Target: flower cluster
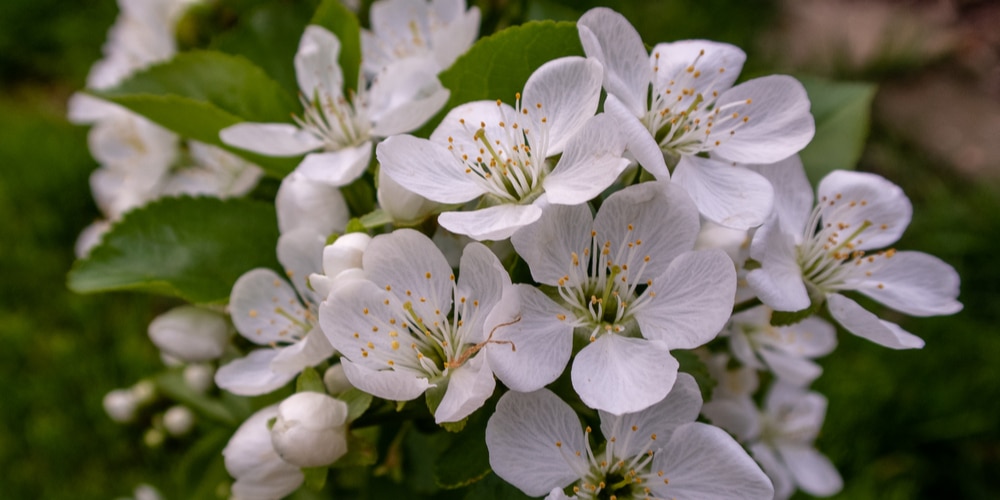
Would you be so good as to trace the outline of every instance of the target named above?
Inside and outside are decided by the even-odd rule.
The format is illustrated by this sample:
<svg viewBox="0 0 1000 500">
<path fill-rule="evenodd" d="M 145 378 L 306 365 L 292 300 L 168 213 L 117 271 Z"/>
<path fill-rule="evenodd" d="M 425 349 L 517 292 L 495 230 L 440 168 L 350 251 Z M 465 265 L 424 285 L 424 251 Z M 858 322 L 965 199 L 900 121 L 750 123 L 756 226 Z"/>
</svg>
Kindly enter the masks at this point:
<svg viewBox="0 0 1000 500">
<path fill-rule="evenodd" d="M 263 262 L 235 278 L 224 308 L 209 304 L 180 306 L 151 323 L 149 335 L 170 363 L 202 368 L 198 395 L 266 396 L 233 413 L 241 423 L 222 453 L 235 497 L 280 498 L 344 465 L 380 472 L 399 466 L 400 440 L 415 430 L 400 423 L 412 419 L 457 439 L 484 439 L 494 475 L 530 496 L 553 498 L 788 498 L 797 488 L 820 497 L 840 491 L 841 479 L 833 465 L 812 446 L 827 408 L 825 398 L 807 388 L 822 372 L 814 360 L 836 348 L 836 322 L 849 332 L 893 349 L 921 348 L 924 341 L 868 311 L 851 297 L 856 292 L 903 313 L 921 316 L 957 313 L 958 276 L 949 265 L 930 255 L 890 249 L 909 223 L 912 206 L 899 188 L 874 174 L 834 170 L 819 183 L 815 198 L 797 155 L 816 133 L 805 88 L 791 76 L 767 76 L 737 83 L 746 55 L 736 46 L 699 39 L 647 45 L 624 17 L 607 8 L 591 9 L 574 25 L 583 54 L 561 55 L 529 69 L 514 93 L 462 101 L 451 67 L 482 68 L 472 55 L 481 13 L 460 1 L 378 0 L 370 7 L 371 28 L 351 31 L 315 20 L 302 31 L 293 61 L 300 106 L 282 123 L 240 121 L 218 128 L 218 148 L 184 138 L 184 132 L 89 94 L 73 98 L 71 117 L 93 126 L 90 148 L 101 165 L 92 178 L 95 197 L 110 222 L 158 197 L 180 194 L 239 196 L 251 191 L 262 171 L 242 158 L 294 157 L 274 196 L 277 269 Z M 169 60 L 176 51 L 172 28 L 186 5 L 183 1 L 122 2 L 122 14 L 89 83 L 93 91 L 112 88 L 149 65 Z M 127 390 L 107 397 L 108 413 L 122 421 L 133 419 L 140 401 Z M 99 242 L 103 223 L 81 236 L 81 255 Z M 329 0 L 322 6 L 352 18 L 347 9 Z M 400 433 L 396 439 L 380 439 L 371 428 Z M 204 385 L 204 370 L 214 374 L 215 389 Z M 466 485 L 482 478 L 488 469 L 464 479 Z M 762 372 L 766 397 L 757 397 Z"/>
</svg>

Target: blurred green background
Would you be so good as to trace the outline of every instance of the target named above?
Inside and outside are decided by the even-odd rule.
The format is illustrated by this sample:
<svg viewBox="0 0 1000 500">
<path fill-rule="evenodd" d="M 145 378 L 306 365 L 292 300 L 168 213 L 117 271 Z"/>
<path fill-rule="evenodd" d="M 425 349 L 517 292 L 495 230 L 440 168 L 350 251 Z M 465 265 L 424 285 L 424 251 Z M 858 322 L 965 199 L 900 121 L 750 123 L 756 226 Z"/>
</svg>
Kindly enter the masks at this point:
<svg viewBox="0 0 1000 500">
<path fill-rule="evenodd" d="M 995 245 L 1000 243 L 1000 78 L 1000 6 L 988 1 L 932 1 L 764 0 L 628 2 L 516 1 L 479 2 L 486 30 L 532 18 L 573 19 L 592 4 L 610 4 L 634 21 L 648 43 L 686 38 L 706 38 L 737 43 L 750 54 L 746 74 L 777 71 L 878 83 L 871 132 L 858 168 L 883 174 L 903 187 L 915 204 L 913 223 L 897 248 L 929 251 L 955 266 L 962 276 L 963 312 L 950 317 L 914 319 L 888 312 L 883 316 L 927 340 L 924 350 L 894 352 L 845 334 L 837 351 L 822 361 L 825 371 L 814 387 L 829 398 L 828 419 L 818 445 L 838 465 L 847 485 L 837 499 L 996 498 L 1000 496 L 1000 268 Z M 78 296 L 66 291 L 65 274 L 73 260 L 73 244 L 79 231 L 99 216 L 89 194 L 88 177 L 96 165 L 87 152 L 86 130 L 64 120 L 66 99 L 83 84 L 118 10 L 112 0 L 6 0 L 0 3 L 0 248 L 0 374 L 4 383 L 0 402 L 0 496 L 7 498 L 110 498 L 129 495 L 143 481 L 171 493 L 183 451 L 191 442 L 169 440 L 156 448 L 143 445 L 144 424 L 116 425 L 104 413 L 100 402 L 106 393 L 157 373 L 163 367 L 145 332 L 149 320 L 173 303 L 165 299 L 129 294 Z"/>
</svg>

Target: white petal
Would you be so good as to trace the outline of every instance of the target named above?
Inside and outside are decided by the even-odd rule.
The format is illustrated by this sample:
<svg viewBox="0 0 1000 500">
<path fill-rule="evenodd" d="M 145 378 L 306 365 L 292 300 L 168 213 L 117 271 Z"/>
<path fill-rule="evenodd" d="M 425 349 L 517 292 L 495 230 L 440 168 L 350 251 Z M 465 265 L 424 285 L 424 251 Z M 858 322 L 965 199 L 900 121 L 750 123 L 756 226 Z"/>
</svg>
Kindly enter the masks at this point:
<svg viewBox="0 0 1000 500">
<path fill-rule="evenodd" d="M 771 212 L 773 203 L 773 190 L 771 184 L 763 177 L 752 171 L 733 164 L 700 157 L 683 156 L 674 171 L 673 181 L 684 187 L 697 206 L 701 214 L 710 220 L 727 227 L 744 230 L 761 225 Z"/>
<path fill-rule="evenodd" d="M 609 95 L 617 96 L 633 116 L 640 116 L 645 113 L 647 93 L 652 77 L 648 56 L 640 36 L 634 27 L 620 14 L 608 8 L 593 8 L 585 13 L 576 23 L 585 54 L 599 61 L 605 68 L 603 84 Z"/>
<path fill-rule="evenodd" d="M 277 372 L 297 374 L 308 366 L 315 366 L 331 357 L 335 351 L 322 331 L 317 325 L 307 334 L 305 338 L 296 343 L 278 350 L 279 354 L 275 358 L 271 365 L 272 370 Z"/>
<path fill-rule="evenodd" d="M 384 170 L 379 169 L 377 177 L 377 191 L 376 196 L 379 207 L 390 217 L 397 226 L 404 226 L 411 227 L 419 225 L 430 216 L 443 210 L 442 205 L 411 191 L 397 182 L 391 177 L 386 174 Z"/>
<path fill-rule="evenodd" d="M 696 420 L 702 405 L 701 393 L 695 380 L 689 374 L 681 372 L 677 376 L 674 386 L 663 400 L 641 411 L 617 416 L 603 411 L 599 411 L 602 435 L 610 442 L 614 438 L 614 456 L 619 457 L 630 457 L 639 455 L 649 449 L 660 448 L 659 443 L 667 442 L 675 429 L 679 426 Z M 656 446 L 649 441 L 659 441 Z"/>
<path fill-rule="evenodd" d="M 605 334 L 596 339 L 577 354 L 571 370 L 571 377 L 574 388 L 586 406 L 618 415 L 640 411 L 660 401 L 668 394 L 676 379 L 679 364 L 671 355 L 666 343 L 660 341 L 621 337 L 616 334 Z"/>
<path fill-rule="evenodd" d="M 308 323 L 307 313 L 291 285 L 275 272 L 269 269 L 259 268 L 245 273 L 235 282 L 230 298 L 230 311 L 233 322 L 240 334 L 249 340 L 260 345 L 268 345 L 274 343 L 283 343 L 300 337 L 306 333 L 291 317 L 302 323 Z"/>
<path fill-rule="evenodd" d="M 855 231 L 867 223 L 871 225 L 854 242 L 856 249 L 863 250 L 884 248 L 896 242 L 910 223 L 912 215 L 912 205 L 900 187 L 877 175 L 871 173 L 835 170 L 820 181 L 817 192 L 822 210 L 823 224 L 846 224 L 848 232 Z"/>
<path fill-rule="evenodd" d="M 468 50 L 478 37 L 480 22 L 480 11 L 476 6 L 472 6 L 466 11 L 451 19 L 447 25 L 431 31 L 431 45 L 433 49 L 434 57 L 439 68 L 448 69 L 456 59 Z M 465 10 L 465 1 L 456 1 L 452 3 Z M 437 4 L 442 2 L 435 1 L 431 4 Z"/>
<path fill-rule="evenodd" d="M 406 135 L 388 137 L 376 147 L 376 155 L 382 169 L 398 183 L 406 188 L 427 198 L 442 203 L 465 203 L 485 193 L 484 189 L 466 173 L 464 165 L 444 147 L 431 141 Z"/>
<path fill-rule="evenodd" d="M 749 102 L 735 108 L 742 116 L 749 117 L 749 121 L 731 120 L 717 124 L 712 130 L 712 137 L 721 137 L 722 144 L 713 149 L 713 154 L 732 161 L 743 163 L 774 163 L 799 152 L 809 143 L 815 132 L 814 120 L 809 111 L 810 102 L 802 84 L 793 78 L 785 75 L 771 75 L 745 82 L 723 93 L 716 103 L 716 108 L 730 104 Z M 736 132 L 730 135 L 731 130 Z"/>
<path fill-rule="evenodd" d="M 549 156 L 561 153 L 569 140 L 597 110 L 603 75 L 603 68 L 597 61 L 578 57 L 563 57 L 545 63 L 531 75 L 525 85 L 522 101 L 522 108 L 528 110 L 528 115 L 535 123 L 535 127 L 547 127 L 547 148 L 538 148 L 545 152 L 543 156 Z"/>
<path fill-rule="evenodd" d="M 371 281 L 380 287 L 390 290 L 399 297 L 401 302 L 411 301 L 415 311 L 429 323 L 433 317 L 443 314 L 447 315 L 451 308 L 453 289 L 452 269 L 430 238 L 412 229 L 401 229 L 393 232 L 374 237 L 367 247 L 363 256 L 363 266 Z"/>
<path fill-rule="evenodd" d="M 355 279 L 335 286 L 319 310 L 319 322 L 322 330 L 333 347 L 342 354 L 343 359 L 349 359 L 372 370 L 390 369 L 388 362 L 390 352 L 396 370 L 406 371 L 412 377 L 428 377 L 423 371 L 410 368 L 416 355 L 411 349 L 398 349 L 408 344 L 401 344 L 397 341 L 393 350 L 393 338 L 387 334 L 392 328 L 390 321 L 399 321 L 405 313 L 400 300 L 393 294 L 366 279 Z M 427 319 L 426 307 L 417 311 Z M 408 332 L 401 331 L 404 340 Z M 386 354 L 372 356 L 371 352 Z"/>
<path fill-rule="evenodd" d="M 227 145 L 270 156 L 297 156 L 323 147 L 323 141 L 291 124 L 271 123 L 239 123 L 220 130 L 220 140 Z"/>
<path fill-rule="evenodd" d="M 684 82 L 694 91 L 689 93 L 692 103 L 698 92 L 707 97 L 714 91 L 721 93 L 730 89 L 742 70 L 747 55 L 740 48 L 730 44 L 706 40 L 697 39 L 657 44 L 650 53 L 649 60 L 650 67 L 658 68 L 655 74 L 657 90 L 670 88 L 669 82 L 673 80 L 679 81 L 697 71 L 701 75 L 692 81 Z"/>
<path fill-rule="evenodd" d="M 736 285 L 736 273 L 732 262 L 722 250 L 703 250 L 685 253 L 673 260 L 664 274 L 653 281 L 646 293 L 656 293 L 635 315 L 643 335 L 648 338 L 666 341 L 671 348 L 690 349 L 707 343 L 716 336 L 728 320 L 731 313 Z"/>
<path fill-rule="evenodd" d="M 555 286 L 565 276 L 572 265 L 572 255 L 584 256 L 583 252 L 590 247 L 591 237 L 590 233 L 593 221 L 589 208 L 585 205 L 553 205 L 545 208 L 539 219 L 535 222 L 515 232 L 511 238 L 511 242 L 520 257 L 528 263 L 533 279 L 538 282 Z M 572 275 L 566 285 L 573 286 L 577 284 Z M 587 265 L 586 261 L 581 261 L 583 266 Z"/>
<path fill-rule="evenodd" d="M 946 315 L 956 313 L 962 309 L 962 304 L 956 300 L 959 293 L 960 278 L 958 274 L 950 265 L 931 255 L 920 252 L 897 252 L 891 257 L 875 257 L 881 260 L 881 264 L 870 278 L 858 283 L 854 289 L 892 308 L 910 315 L 920 316 Z"/>
<path fill-rule="evenodd" d="M 527 392 L 539 389 L 552 382 L 563 372 L 572 352 L 573 328 L 570 314 L 539 290 L 529 285 L 520 284 L 515 287 L 516 297 L 504 298 L 504 307 L 519 309 L 520 319 L 515 323 L 497 328 L 492 337 L 493 342 L 485 346 L 491 367 L 498 378 L 513 391 Z"/>
<path fill-rule="evenodd" d="M 787 383 L 802 386 L 806 386 L 812 383 L 822 372 L 822 368 L 817 364 L 808 359 L 796 356 L 787 352 L 767 349 L 760 349 L 760 354 L 762 358 L 767 364 L 770 369 L 778 378 Z"/>
<path fill-rule="evenodd" d="M 435 65 L 422 58 L 407 58 L 391 64 L 378 74 L 370 89 L 368 100 L 371 104 L 369 115 L 373 123 L 372 134 L 378 137 L 384 137 L 409 132 L 417 128 L 439 111 L 447 101 L 450 94 L 439 82 Z"/>
<path fill-rule="evenodd" d="M 664 498 L 679 498 L 695 500 L 725 500 L 734 498 L 772 500 L 773 488 L 769 479 L 736 441 L 722 430 L 702 423 L 690 423 L 677 428 L 663 450 L 655 454 L 652 465 L 654 470 L 663 470 L 665 482 L 653 481 L 648 484 L 655 495 Z"/>
<path fill-rule="evenodd" d="M 778 424 L 776 431 L 784 441 L 811 442 L 816 438 L 822 426 L 825 416 L 828 402 L 825 397 L 818 393 L 809 391 L 801 387 L 779 381 L 772 385 L 764 401 L 765 412 Z"/>
<path fill-rule="evenodd" d="M 790 326 L 775 328 L 767 334 L 757 336 L 758 341 L 769 347 L 801 357 L 814 358 L 824 356 L 833 351 L 837 344 L 836 330 L 834 326 L 821 318 L 812 316 Z M 769 317 L 761 320 L 766 325 L 769 321 Z"/>
<path fill-rule="evenodd" d="M 627 264 L 629 268 L 625 274 L 629 283 L 640 283 L 661 275 L 676 257 L 693 248 L 699 231 L 699 221 L 696 207 L 680 186 L 670 182 L 659 181 L 640 183 L 614 193 L 605 200 L 595 218 L 594 225 L 598 246 L 610 242 L 611 255 L 617 265 Z M 627 253 L 632 254 L 632 260 L 623 256 Z"/>
<path fill-rule="evenodd" d="M 339 189 L 328 184 L 313 181 L 293 172 L 282 180 L 275 201 L 278 219 L 278 226 L 281 233 L 289 232 L 299 228 L 310 228 L 323 235 L 329 235 L 343 230 L 349 219 L 348 207 Z"/>
<path fill-rule="evenodd" d="M 271 364 L 280 352 L 276 349 L 265 348 L 252 351 L 246 357 L 237 359 L 219 368 L 215 375 L 215 382 L 219 387 L 232 393 L 243 396 L 255 396 L 269 393 L 282 387 L 293 379 L 297 373 L 279 373 L 272 370 Z"/>
<path fill-rule="evenodd" d="M 602 113 L 588 120 L 582 129 L 569 140 L 564 153 L 551 173 L 544 179 L 543 184 L 549 202 L 556 204 L 567 204 L 571 205 L 584 203 L 594 198 L 611 185 L 630 162 L 622 157 L 625 146 L 625 139 L 616 131 L 614 119 Z"/>
<path fill-rule="evenodd" d="M 466 297 L 478 304 L 479 312 L 463 319 L 469 335 L 463 341 L 476 344 L 486 341 L 487 333 L 483 327 L 489 313 L 500 300 L 505 288 L 512 286 L 510 278 L 497 257 L 491 250 L 481 243 L 473 242 L 465 247 L 460 262 L 458 289 L 459 297 Z"/>
<path fill-rule="evenodd" d="M 530 496 L 541 496 L 556 488 L 562 488 L 581 478 L 581 473 L 588 469 L 585 458 L 575 456 L 576 451 L 585 455 L 587 445 L 576 413 L 564 402 L 547 389 L 529 393 L 507 392 L 498 402 L 496 411 L 487 424 L 486 441 L 489 451 L 490 464 L 496 474 Z"/>
<path fill-rule="evenodd" d="M 310 274 L 322 272 L 322 255 L 327 237 L 309 228 L 300 228 L 283 234 L 279 238 L 277 248 L 277 258 L 284 268 L 288 277 L 301 297 L 313 299 L 312 292 L 307 285 L 307 280 Z"/>
<path fill-rule="evenodd" d="M 466 235 L 476 240 L 490 240 L 497 241 L 506 239 L 519 229 L 536 221 L 541 216 L 542 210 L 537 204 L 525 205 L 516 205 L 504 204 L 472 211 L 464 212 L 444 212 L 439 216 L 438 221 L 441 226 L 454 233 Z"/>
<path fill-rule="evenodd" d="M 323 27 L 316 25 L 307 25 L 299 44 L 294 60 L 297 79 L 301 91 L 309 100 L 318 97 L 324 100 L 334 98 L 343 95 L 343 76 L 339 63 L 340 42 L 335 35 Z"/>
<path fill-rule="evenodd" d="M 251 499 L 280 498 L 297 490 L 304 480 L 304 476 L 299 467 L 284 462 L 273 449 L 267 422 L 277 416 L 277 406 L 273 405 L 256 412 L 238 428 L 222 452 L 226 469 L 236 480 L 232 487 L 232 493 L 235 498 Z"/>
<path fill-rule="evenodd" d="M 785 444 L 777 447 L 778 454 L 790 472 L 795 482 L 801 490 L 811 495 L 822 497 L 830 496 L 840 491 L 843 486 L 842 478 L 830 460 L 810 446 Z"/>
<path fill-rule="evenodd" d="M 657 180 L 664 181 L 669 180 L 670 174 L 665 161 L 663 152 L 653 136 L 637 117 L 628 111 L 623 103 L 613 95 L 608 95 L 605 101 L 604 109 L 607 114 L 615 119 L 621 135 L 625 137 L 627 142 L 626 150 L 644 169 L 653 175 Z"/>
<path fill-rule="evenodd" d="M 396 401 L 407 401 L 415 399 L 425 392 L 431 385 L 426 378 L 418 378 L 409 373 L 390 370 L 377 371 L 355 363 L 342 357 L 341 362 L 344 368 L 344 372 L 351 384 L 356 388 L 380 398 Z"/>
<path fill-rule="evenodd" d="M 714 397 L 713 400 L 705 403 L 701 411 L 711 423 L 722 428 L 736 436 L 740 441 L 747 441 L 755 439 L 760 435 L 762 422 L 760 418 L 761 414 L 756 405 L 749 396 L 733 397 Z"/>
<path fill-rule="evenodd" d="M 787 500 L 793 495 L 796 490 L 792 477 L 786 466 L 778 459 L 774 451 L 766 445 L 762 443 L 754 443 L 749 446 L 749 451 L 751 455 L 758 463 L 771 480 L 775 490 L 774 500 Z"/>
<path fill-rule="evenodd" d="M 771 183 L 774 193 L 774 211 L 777 215 L 783 231 L 793 235 L 799 235 L 803 233 L 812 209 L 814 196 L 812 187 L 806 175 L 801 159 L 798 155 L 793 155 L 778 162 L 769 164 L 747 165 L 749 169 L 759 173 Z"/>
<path fill-rule="evenodd" d="M 782 231 L 782 227 L 774 216 L 757 230 L 751 244 L 750 257 L 760 262 L 761 267 L 747 273 L 747 282 L 763 303 L 776 310 L 783 311 L 798 311 L 809 307 L 811 302 L 802 277 L 802 271 L 797 261 L 797 251 L 793 236 Z"/>
<path fill-rule="evenodd" d="M 827 308 L 835 320 L 851 333 L 881 345 L 894 349 L 906 349 L 921 348 L 925 345 L 922 339 L 905 331 L 897 325 L 880 319 L 872 313 L 866 310 L 854 301 L 839 294 L 831 294 L 827 296 Z"/>
<path fill-rule="evenodd" d="M 450 373 L 448 384 L 445 394 L 434 414 L 436 423 L 451 422 L 457 422 L 468 416 L 481 407 L 493 393 L 496 385 L 493 373 L 484 355 L 475 355 L 464 364 Z"/>
<path fill-rule="evenodd" d="M 371 142 L 365 142 L 358 146 L 329 152 L 315 153 L 308 154 L 296 168 L 295 172 L 310 180 L 326 183 L 333 186 L 344 186 L 352 182 L 363 174 L 371 159 L 372 147 Z"/>
</svg>

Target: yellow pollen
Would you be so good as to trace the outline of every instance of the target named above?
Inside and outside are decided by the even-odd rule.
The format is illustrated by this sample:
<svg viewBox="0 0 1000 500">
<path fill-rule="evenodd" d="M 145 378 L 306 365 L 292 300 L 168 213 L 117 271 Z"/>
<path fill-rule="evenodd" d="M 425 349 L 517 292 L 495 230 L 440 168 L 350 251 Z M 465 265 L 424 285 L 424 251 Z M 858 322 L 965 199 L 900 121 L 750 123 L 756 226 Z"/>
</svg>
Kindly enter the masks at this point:
<svg viewBox="0 0 1000 500">
<path fill-rule="evenodd" d="M 258 315 L 258 313 L 255 309 L 251 309 L 249 312 L 249 316 L 252 318 L 256 318 Z"/>
</svg>

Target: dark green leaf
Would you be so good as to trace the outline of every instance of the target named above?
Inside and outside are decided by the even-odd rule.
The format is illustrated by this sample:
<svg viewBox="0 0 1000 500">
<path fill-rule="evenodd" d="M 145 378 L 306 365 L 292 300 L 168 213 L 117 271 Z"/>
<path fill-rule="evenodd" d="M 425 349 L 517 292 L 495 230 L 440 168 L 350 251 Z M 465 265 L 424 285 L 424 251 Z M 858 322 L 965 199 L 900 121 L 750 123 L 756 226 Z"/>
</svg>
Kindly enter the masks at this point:
<svg viewBox="0 0 1000 500">
<path fill-rule="evenodd" d="M 829 172 L 836 169 L 853 170 L 859 159 L 869 132 L 871 104 L 877 88 L 874 84 L 851 82 L 836 82 L 812 78 L 802 79 L 811 101 L 811 111 L 816 121 L 816 134 L 812 141 L 800 154 L 810 181 L 814 185 Z"/>
<path fill-rule="evenodd" d="M 312 467 L 310 468 L 303 468 L 301 469 L 305 477 L 305 483 L 306 487 L 314 491 L 321 491 L 324 487 L 326 483 L 329 467 Z"/>
<path fill-rule="evenodd" d="M 463 487 L 478 481 L 491 471 L 489 460 L 489 454 L 485 439 L 485 432 L 488 418 L 493 412 L 495 400 L 491 400 L 482 408 L 469 417 L 463 430 L 456 435 L 454 441 L 441 455 L 437 462 L 435 469 L 435 480 L 441 488 L 451 489 Z"/>
<path fill-rule="evenodd" d="M 347 422 L 352 422 L 361 416 L 370 406 L 373 400 L 372 395 L 357 389 L 351 389 L 341 394 L 337 395 L 337 398 L 346 403 L 349 409 L 347 418 Z"/>
<path fill-rule="evenodd" d="M 351 91 L 356 91 L 359 79 L 361 60 L 361 52 L 360 27 L 357 17 L 339 0 L 323 0 L 312 19 L 311 24 L 319 25 L 329 30 L 337 36 L 341 45 L 339 64 L 343 73 L 346 97 Z"/>
<path fill-rule="evenodd" d="M 262 70 L 244 58 L 212 51 L 193 51 L 179 54 L 171 60 L 139 72 L 112 89 L 92 92 L 97 96 L 122 105 L 183 136 L 222 147 L 218 134 L 221 129 L 243 121 L 266 122 L 287 122 L 291 113 L 299 108 L 296 101 Z M 273 175 L 281 176 L 292 170 L 298 161 L 294 159 L 265 157 L 227 148 L 260 165 Z"/>
<path fill-rule="evenodd" d="M 331 467 L 338 468 L 358 466 L 366 466 L 373 465 L 379 456 L 376 448 L 369 433 L 378 429 L 371 428 L 354 431 L 348 433 L 348 449 L 347 453 L 332 464 Z"/>
<path fill-rule="evenodd" d="M 566 56 L 582 56 L 583 52 L 575 24 L 570 22 L 534 21 L 519 26 L 511 27 L 478 41 L 447 70 L 439 75 L 441 82 L 451 93 L 449 100 L 443 110 L 415 134 L 426 137 L 437 125 L 450 108 L 470 101 L 499 99 L 512 104 L 516 93 L 521 92 L 529 76 L 541 65 L 555 58 Z"/>
<path fill-rule="evenodd" d="M 228 407 L 219 401 L 197 392 L 187 385 L 179 371 L 169 371 L 154 378 L 154 383 L 159 391 L 171 399 L 188 407 L 203 417 L 225 424 L 234 426 L 240 422 L 240 416 L 234 415 Z"/>
<path fill-rule="evenodd" d="M 677 359 L 680 364 L 679 371 L 687 373 L 693 377 L 697 383 L 702 395 L 703 401 L 710 400 L 712 392 L 717 382 L 710 374 L 706 365 L 693 351 L 683 350 L 675 350 L 670 353 Z"/>
<path fill-rule="evenodd" d="M 174 466 L 176 483 L 182 493 L 177 497 L 197 499 L 219 498 L 218 490 L 220 485 L 230 482 L 230 477 L 225 468 L 221 451 L 226 445 L 232 434 L 231 429 L 215 429 L 190 446 L 179 463 Z"/>
<path fill-rule="evenodd" d="M 326 389 L 322 379 L 314 368 L 310 367 L 306 367 L 297 378 L 296 385 L 296 392 L 317 392 L 322 394 L 326 394 Z"/>
<path fill-rule="evenodd" d="M 269 204 L 239 199 L 227 199 L 179 197 L 162 199 L 130 212 L 106 234 L 101 242 L 86 258 L 75 263 L 68 276 L 68 287 L 80 294 L 116 290 L 133 290 L 179 297 L 193 303 L 223 303 L 227 301 L 233 284 L 242 274 L 256 267 L 279 269 L 274 250 L 278 237 L 274 207 Z"/>
</svg>

